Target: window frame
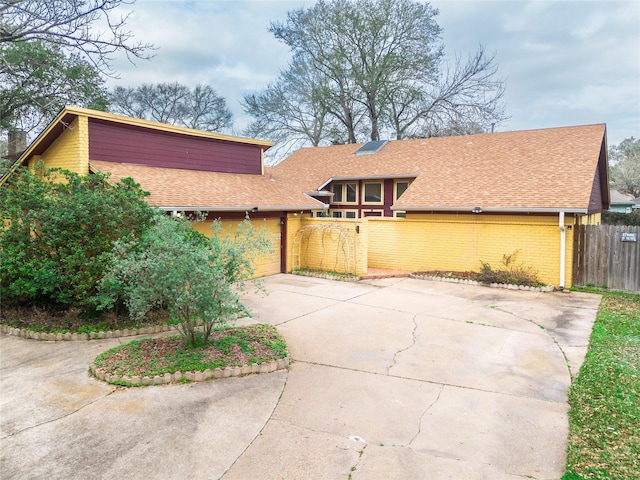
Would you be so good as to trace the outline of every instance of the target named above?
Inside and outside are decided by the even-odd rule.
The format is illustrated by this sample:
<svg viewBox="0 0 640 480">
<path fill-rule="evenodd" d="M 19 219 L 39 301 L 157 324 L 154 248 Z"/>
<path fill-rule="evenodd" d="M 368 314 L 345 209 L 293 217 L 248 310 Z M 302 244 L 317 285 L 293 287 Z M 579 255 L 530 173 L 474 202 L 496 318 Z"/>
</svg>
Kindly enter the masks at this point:
<svg viewBox="0 0 640 480">
<path fill-rule="evenodd" d="M 356 209 L 330 209 L 329 212 L 330 218 L 351 219 L 358 219 L 359 217 L 359 211 Z M 334 212 L 340 214 L 340 216 L 338 217 L 334 217 L 333 214 Z M 353 214 L 354 216 L 352 217 L 346 216 L 349 214 Z"/>
<path fill-rule="evenodd" d="M 368 182 L 363 182 L 362 187 L 362 205 L 384 205 L 384 181 L 372 181 Z M 378 185 L 380 188 L 380 201 L 366 201 L 366 190 L 368 185 Z"/>
<path fill-rule="evenodd" d="M 367 209 L 361 211 L 362 217 L 363 218 L 367 217 L 367 216 L 380 218 L 381 217 L 385 217 L 384 213 L 384 209 Z M 374 213 L 378 213 L 381 215 L 366 215 L 369 214 L 376 214 Z"/>
<path fill-rule="evenodd" d="M 345 182 L 333 182 L 331 185 L 331 190 L 332 194 L 331 198 L 330 203 L 336 205 L 357 205 L 359 196 L 359 182 L 354 182 L 349 181 Z M 355 194 L 354 195 L 354 201 L 347 201 L 349 185 L 353 185 Z M 335 196 L 334 187 L 339 185 L 341 188 L 341 193 L 339 202 L 335 200 Z"/>
<path fill-rule="evenodd" d="M 410 180 L 406 179 L 397 179 L 395 180 L 394 181 L 394 203 L 399 199 L 401 195 L 398 195 L 398 185 L 406 183 L 407 184 L 407 188 L 402 193 L 404 194 L 406 191 L 410 186 L 412 182 Z"/>
</svg>

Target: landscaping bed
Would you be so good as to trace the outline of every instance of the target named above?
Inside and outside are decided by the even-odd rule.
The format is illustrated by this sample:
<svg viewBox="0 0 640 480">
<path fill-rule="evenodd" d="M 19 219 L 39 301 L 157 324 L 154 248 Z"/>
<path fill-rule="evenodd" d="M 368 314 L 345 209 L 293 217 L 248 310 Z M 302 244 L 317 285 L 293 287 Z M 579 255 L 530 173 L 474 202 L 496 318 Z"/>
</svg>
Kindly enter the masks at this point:
<svg viewBox="0 0 640 480">
<path fill-rule="evenodd" d="M 170 330 L 173 323 L 170 318 L 168 310 L 151 310 L 141 322 L 135 322 L 125 313 L 118 315 L 112 311 L 89 314 L 79 308 L 61 309 L 48 309 L 40 307 L 8 306 L 3 305 L 0 320 L 3 333 L 10 333 L 28 338 L 36 338 L 46 340 L 57 340 L 72 339 L 72 334 L 78 337 L 73 339 L 104 338 L 110 336 L 123 336 L 153 333 Z"/>
<path fill-rule="evenodd" d="M 214 330 L 207 344 L 200 342 L 195 346 L 187 345 L 184 337 L 178 335 L 137 340 L 111 349 L 97 356 L 90 366 L 90 371 L 97 377 L 110 383 L 135 386 L 140 385 L 178 382 L 188 380 L 193 381 L 271 371 L 286 367 L 288 363 L 287 345 L 274 327 L 263 323 L 244 327 L 227 327 Z"/>
</svg>

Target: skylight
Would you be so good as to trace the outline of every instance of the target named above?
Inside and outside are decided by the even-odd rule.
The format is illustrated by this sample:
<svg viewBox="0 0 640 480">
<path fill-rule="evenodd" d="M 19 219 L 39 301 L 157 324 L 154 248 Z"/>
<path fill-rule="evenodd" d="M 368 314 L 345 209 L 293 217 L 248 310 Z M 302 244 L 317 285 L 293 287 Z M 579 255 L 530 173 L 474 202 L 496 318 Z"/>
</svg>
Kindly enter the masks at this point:
<svg viewBox="0 0 640 480">
<path fill-rule="evenodd" d="M 378 152 L 389 140 L 380 140 L 378 141 L 371 141 L 366 143 L 355 152 L 356 155 L 363 155 L 374 154 Z"/>
</svg>

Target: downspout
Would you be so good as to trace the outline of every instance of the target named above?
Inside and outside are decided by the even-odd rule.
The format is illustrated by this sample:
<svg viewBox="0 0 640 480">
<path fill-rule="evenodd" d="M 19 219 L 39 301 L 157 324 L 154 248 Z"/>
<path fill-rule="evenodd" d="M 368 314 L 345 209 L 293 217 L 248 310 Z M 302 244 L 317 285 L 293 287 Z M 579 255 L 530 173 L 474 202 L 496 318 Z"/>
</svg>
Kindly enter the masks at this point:
<svg viewBox="0 0 640 480">
<path fill-rule="evenodd" d="M 565 284 L 565 278 L 566 256 L 566 231 L 564 223 L 565 212 L 560 210 L 559 215 L 560 241 L 560 274 L 559 289 L 563 291 Z"/>
</svg>

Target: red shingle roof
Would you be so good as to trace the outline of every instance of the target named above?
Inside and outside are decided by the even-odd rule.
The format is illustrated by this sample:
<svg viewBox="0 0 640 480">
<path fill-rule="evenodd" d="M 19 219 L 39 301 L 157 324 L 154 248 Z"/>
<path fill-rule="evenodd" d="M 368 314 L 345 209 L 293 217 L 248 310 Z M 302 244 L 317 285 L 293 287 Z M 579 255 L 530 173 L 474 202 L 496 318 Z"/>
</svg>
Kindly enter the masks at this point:
<svg viewBox="0 0 640 480">
<path fill-rule="evenodd" d="M 307 192 L 315 191 L 332 178 L 396 177 L 415 175 L 416 179 L 396 204 L 398 209 L 467 209 L 478 205 L 485 209 L 503 210 L 516 209 L 564 209 L 585 210 L 589 208 L 589 202 L 606 132 L 605 124 L 462 136 L 396 141 L 390 141 L 378 153 L 370 155 L 353 155 L 362 144 L 309 148 L 299 150 L 273 168 L 273 175 L 277 180 L 284 179 L 295 183 L 294 189 Z"/>
</svg>

